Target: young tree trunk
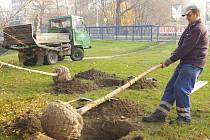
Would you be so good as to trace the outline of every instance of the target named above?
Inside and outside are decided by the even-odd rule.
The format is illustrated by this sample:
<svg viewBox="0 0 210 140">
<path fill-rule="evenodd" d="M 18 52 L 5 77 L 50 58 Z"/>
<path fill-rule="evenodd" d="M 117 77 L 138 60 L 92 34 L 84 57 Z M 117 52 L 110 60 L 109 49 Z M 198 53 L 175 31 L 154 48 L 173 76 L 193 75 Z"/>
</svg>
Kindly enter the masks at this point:
<svg viewBox="0 0 210 140">
<path fill-rule="evenodd" d="M 56 0 L 56 4 L 57 12 L 57 16 L 60 16 L 59 5 L 59 4 L 58 0 Z"/>
<path fill-rule="evenodd" d="M 117 26 L 121 25 L 121 4 L 123 0 L 116 0 L 116 24 Z"/>
</svg>

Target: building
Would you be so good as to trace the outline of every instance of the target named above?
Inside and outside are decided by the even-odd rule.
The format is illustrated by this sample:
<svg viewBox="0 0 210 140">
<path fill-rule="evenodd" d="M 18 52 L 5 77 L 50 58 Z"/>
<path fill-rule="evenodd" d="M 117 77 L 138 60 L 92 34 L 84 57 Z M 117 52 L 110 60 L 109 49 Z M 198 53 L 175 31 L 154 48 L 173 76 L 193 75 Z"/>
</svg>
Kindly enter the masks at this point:
<svg viewBox="0 0 210 140">
<path fill-rule="evenodd" d="M 189 0 L 185 0 L 185 5 L 188 5 L 190 3 L 193 3 L 197 5 L 201 10 L 201 16 L 205 23 L 209 29 L 210 31 L 210 0 L 192 0 L 189 2 Z"/>
<path fill-rule="evenodd" d="M 206 0 L 205 3 L 205 21 L 208 28 L 210 31 L 210 0 Z"/>
<path fill-rule="evenodd" d="M 23 24 L 26 23 L 26 17 L 25 19 L 26 15 L 26 11 L 24 8 L 20 13 L 15 16 L 13 20 L 10 24 L 15 25 L 19 24 Z M 11 0 L 12 6 L 12 10 L 14 15 L 18 10 L 20 10 L 23 5 L 28 1 L 26 0 Z"/>
</svg>

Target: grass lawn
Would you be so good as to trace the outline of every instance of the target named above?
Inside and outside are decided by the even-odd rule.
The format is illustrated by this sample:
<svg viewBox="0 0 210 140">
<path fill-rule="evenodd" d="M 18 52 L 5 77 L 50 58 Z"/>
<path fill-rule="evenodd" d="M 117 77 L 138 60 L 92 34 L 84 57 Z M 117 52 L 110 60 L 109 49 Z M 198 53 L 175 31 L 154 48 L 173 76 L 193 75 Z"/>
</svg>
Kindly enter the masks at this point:
<svg viewBox="0 0 210 140">
<path fill-rule="evenodd" d="M 159 44 L 158 43 L 146 42 L 111 41 L 93 41 L 92 44 L 93 48 L 85 51 L 85 56 L 106 56 L 130 53 L 130 55 L 126 55 L 107 59 L 92 59 L 74 62 L 67 58 L 65 60 L 54 65 L 46 66 L 39 66 L 33 67 L 33 69 L 51 72 L 56 67 L 60 65 L 67 66 L 70 70 L 72 75 L 77 73 L 83 71 L 93 68 L 110 73 L 116 74 L 123 78 L 132 75 L 138 75 L 151 67 L 159 63 L 169 56 L 171 51 L 175 49 L 176 45 L 172 43 L 167 43 L 157 47 L 149 48 L 148 46 Z M 0 122 L 11 120 L 30 109 L 39 110 L 50 101 L 59 99 L 66 101 L 74 99 L 81 95 L 76 94 L 70 95 L 53 95 L 46 92 L 53 87 L 52 86 L 53 82 L 51 77 L 30 73 L 8 68 L 0 68 Z M 191 95 L 192 110 L 191 113 L 193 120 L 191 126 L 184 126 L 180 127 L 176 125 L 170 125 L 166 123 L 153 123 L 147 124 L 140 121 L 142 116 L 139 116 L 139 124 L 143 128 L 133 134 L 139 134 L 149 140 L 205 140 L 210 139 L 210 83 L 203 88 L 197 91 Z M 177 63 L 165 69 L 160 69 L 148 75 L 157 79 L 159 84 L 159 88 L 155 90 L 127 90 L 118 95 L 121 98 L 125 98 L 136 102 L 144 109 L 146 114 L 152 112 L 158 105 L 166 84 L 174 70 L 177 64 Z M 104 95 L 113 90 L 113 88 L 103 88 L 105 89 L 88 92 L 81 96 L 95 99 Z M 0 56 L 0 60 L 6 62 L 18 65 L 17 53 L 11 53 L 7 55 Z M 200 80 L 205 80 L 210 81 L 210 59 L 207 66 L 201 75 Z M 4 134 L 2 129 L 0 127 L 0 140 L 19 139 L 16 137 L 6 137 Z M 169 115 L 169 118 L 175 118 L 177 114 L 174 107 L 172 111 Z M 136 52 L 134 55 L 130 52 Z"/>
</svg>

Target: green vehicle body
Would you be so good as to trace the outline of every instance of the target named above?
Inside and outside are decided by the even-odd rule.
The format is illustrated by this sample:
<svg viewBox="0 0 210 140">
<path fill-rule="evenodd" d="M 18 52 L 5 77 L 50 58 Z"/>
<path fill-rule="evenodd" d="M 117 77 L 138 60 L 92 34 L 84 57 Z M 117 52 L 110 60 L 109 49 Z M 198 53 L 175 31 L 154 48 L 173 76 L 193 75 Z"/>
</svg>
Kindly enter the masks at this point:
<svg viewBox="0 0 210 140">
<path fill-rule="evenodd" d="M 70 37 L 71 42 L 72 40 L 72 45 L 75 46 L 82 47 L 80 48 L 86 49 L 91 48 L 90 36 L 89 31 L 88 33 L 85 23 L 84 25 L 84 21 L 83 17 L 77 16 L 73 16 L 74 15 L 70 16 L 62 16 L 56 17 L 49 19 L 49 24 L 48 33 L 59 33 L 63 31 L 67 31 L 71 34 Z"/>
</svg>

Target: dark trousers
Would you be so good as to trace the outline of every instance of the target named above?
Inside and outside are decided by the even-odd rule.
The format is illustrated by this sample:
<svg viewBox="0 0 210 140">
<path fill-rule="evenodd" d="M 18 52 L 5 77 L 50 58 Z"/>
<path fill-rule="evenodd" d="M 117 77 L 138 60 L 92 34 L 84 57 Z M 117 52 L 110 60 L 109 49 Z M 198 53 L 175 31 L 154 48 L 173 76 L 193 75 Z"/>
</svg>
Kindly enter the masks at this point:
<svg viewBox="0 0 210 140">
<path fill-rule="evenodd" d="M 194 87 L 195 83 L 202 71 L 202 69 L 198 67 L 188 64 L 179 64 L 176 69 L 173 75 L 167 85 L 165 89 L 165 91 L 160 103 L 159 107 L 157 109 L 167 114 L 171 109 L 175 101 L 176 103 L 176 108 L 178 116 L 178 117 L 182 117 L 188 120 L 192 119 L 191 118 L 190 113 L 190 96 L 189 96 Z"/>
</svg>

